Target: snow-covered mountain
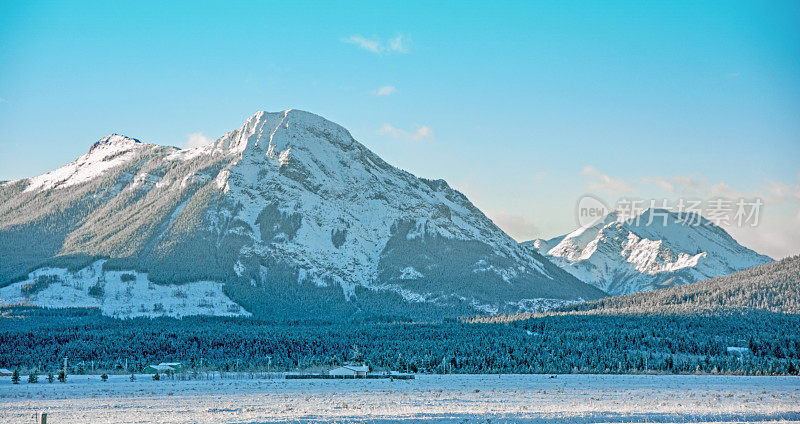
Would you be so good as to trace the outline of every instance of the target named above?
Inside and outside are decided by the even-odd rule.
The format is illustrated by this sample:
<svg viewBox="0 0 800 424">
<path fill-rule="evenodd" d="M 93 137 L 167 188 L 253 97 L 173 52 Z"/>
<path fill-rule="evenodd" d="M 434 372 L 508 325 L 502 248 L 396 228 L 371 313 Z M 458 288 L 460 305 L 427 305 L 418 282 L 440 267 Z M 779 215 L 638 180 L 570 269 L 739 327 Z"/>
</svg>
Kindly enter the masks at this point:
<svg viewBox="0 0 800 424">
<path fill-rule="evenodd" d="M 537 253 L 521 247 L 445 181 L 421 179 L 388 164 L 356 140 L 344 128 L 311 113 L 291 110 L 278 113 L 259 112 L 211 145 L 187 150 L 149 144 L 119 135 L 109 135 L 93 145 L 89 152 L 66 166 L 40 176 L 0 184 L 0 286 L 13 285 L 0 292 L 1 302 L 36 301 L 41 296 L 51 305 L 61 292 L 110 285 L 96 301 L 102 306 L 111 301 L 118 317 L 126 314 L 119 297 L 127 297 L 140 313 L 155 293 L 139 290 L 118 290 L 120 272 L 130 273 L 148 284 L 219 284 L 223 291 L 209 296 L 225 296 L 255 316 L 282 318 L 334 318 L 360 316 L 417 316 L 436 317 L 479 312 L 513 312 L 601 297 L 605 294 L 568 274 Z M 164 305 L 172 305 L 171 315 L 180 316 L 200 302 L 209 304 L 208 296 L 187 296 L 185 302 L 160 302 L 161 308 L 151 307 L 153 315 L 166 314 Z M 218 313 L 238 312 L 222 301 Z"/>
<path fill-rule="evenodd" d="M 727 232 L 701 216 L 672 212 L 661 209 L 647 209 L 637 216 L 624 218 L 617 212 L 612 212 L 588 227 L 580 228 L 569 234 L 546 240 L 539 239 L 521 243 L 528 248 L 541 253 L 579 279 L 595 286 L 612 295 L 627 294 L 690 283 L 709 278 L 722 276 L 772 261 L 769 257 L 757 253 L 739 244 Z"/>
</svg>

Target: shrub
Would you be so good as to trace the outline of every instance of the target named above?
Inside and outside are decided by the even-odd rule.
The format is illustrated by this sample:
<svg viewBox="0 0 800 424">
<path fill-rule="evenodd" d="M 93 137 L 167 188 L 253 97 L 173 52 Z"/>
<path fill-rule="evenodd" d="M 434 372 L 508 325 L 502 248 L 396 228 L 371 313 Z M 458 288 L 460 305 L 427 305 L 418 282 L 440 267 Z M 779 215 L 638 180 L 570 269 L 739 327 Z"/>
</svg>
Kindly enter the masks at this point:
<svg viewBox="0 0 800 424">
<path fill-rule="evenodd" d="M 50 372 L 47 377 L 48 383 L 53 383 L 55 379 L 55 378 L 52 372 Z"/>
<path fill-rule="evenodd" d="M 28 296 L 32 295 L 43 290 L 53 283 L 61 281 L 59 276 L 53 275 L 44 275 L 37 277 L 34 281 L 25 284 L 21 287 L 21 291 L 23 295 Z"/>
<path fill-rule="evenodd" d="M 153 378 L 154 381 L 156 381 L 160 380 L 160 376 L 158 372 L 159 371 L 156 371 L 152 378 Z"/>
<path fill-rule="evenodd" d="M 38 373 L 34 371 L 30 373 L 28 379 L 28 383 L 32 383 L 33 384 L 38 383 L 38 378 L 39 380 Z"/>
<path fill-rule="evenodd" d="M 106 382 L 108 379 L 108 375 L 106 373 L 102 373 L 100 377 L 103 382 Z"/>
<path fill-rule="evenodd" d="M 91 296 L 97 298 L 102 298 L 104 294 L 104 289 L 100 282 L 99 282 L 89 288 L 88 293 Z"/>
<path fill-rule="evenodd" d="M 135 280 L 136 278 L 134 274 L 128 273 L 124 273 L 120 275 L 120 280 L 123 282 L 130 282 Z"/>
<path fill-rule="evenodd" d="M 59 382 L 64 383 L 66 382 L 67 376 L 66 372 L 64 370 L 60 370 L 57 377 Z"/>
</svg>

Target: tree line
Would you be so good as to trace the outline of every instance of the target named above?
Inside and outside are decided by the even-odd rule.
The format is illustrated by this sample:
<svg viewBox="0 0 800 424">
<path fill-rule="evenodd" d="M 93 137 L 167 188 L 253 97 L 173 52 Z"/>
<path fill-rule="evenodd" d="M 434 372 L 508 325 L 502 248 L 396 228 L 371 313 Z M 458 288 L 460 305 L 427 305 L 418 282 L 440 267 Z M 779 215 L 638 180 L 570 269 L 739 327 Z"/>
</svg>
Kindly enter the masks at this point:
<svg viewBox="0 0 800 424">
<path fill-rule="evenodd" d="M 294 370 L 335 366 L 358 359 L 377 369 L 433 373 L 714 373 L 760 375 L 797 375 L 800 362 L 800 315 L 753 312 L 712 315 L 550 315 L 509 322 L 487 323 L 452 321 L 433 323 L 395 322 L 276 322 L 238 318 L 202 317 L 115 320 L 88 309 L 51 310 L 26 307 L 0 308 L 0 367 L 30 369 L 47 372 L 60 370 L 64 357 L 69 357 L 70 373 L 88 372 L 87 364 L 94 360 L 95 369 L 138 373 L 149 364 L 174 361 L 186 363 L 189 368 L 229 371 L 266 370 Z M 354 345 L 360 353 L 358 358 L 353 357 Z M 732 352 L 727 347 L 747 348 Z"/>
</svg>

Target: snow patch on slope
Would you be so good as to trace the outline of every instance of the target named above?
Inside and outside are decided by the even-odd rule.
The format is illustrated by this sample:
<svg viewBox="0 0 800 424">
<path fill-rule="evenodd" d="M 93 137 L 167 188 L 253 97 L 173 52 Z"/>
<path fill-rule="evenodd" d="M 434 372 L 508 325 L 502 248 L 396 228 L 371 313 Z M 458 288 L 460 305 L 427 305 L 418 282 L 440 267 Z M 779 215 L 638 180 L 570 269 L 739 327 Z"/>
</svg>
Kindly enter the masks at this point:
<svg viewBox="0 0 800 424">
<path fill-rule="evenodd" d="M 422 278 L 424 274 L 422 274 L 415 269 L 415 268 L 411 266 L 407 266 L 401 270 L 401 274 L 399 278 L 403 280 L 408 280 Z"/>
<path fill-rule="evenodd" d="M 27 279 L 0 289 L 0 306 L 23 304 L 51 308 L 84 307 L 99 308 L 104 315 L 116 318 L 151 317 L 165 316 L 178 318 L 195 315 L 230 316 L 250 316 L 251 314 L 243 309 L 224 294 L 221 283 L 210 281 L 202 281 L 176 285 L 161 285 L 150 282 L 147 274 L 133 271 L 103 271 L 102 266 L 105 261 L 100 260 L 76 272 L 71 272 L 63 268 L 40 268 L 29 274 Z M 45 278 L 57 279 L 31 294 L 24 293 L 25 287 Z"/>
</svg>

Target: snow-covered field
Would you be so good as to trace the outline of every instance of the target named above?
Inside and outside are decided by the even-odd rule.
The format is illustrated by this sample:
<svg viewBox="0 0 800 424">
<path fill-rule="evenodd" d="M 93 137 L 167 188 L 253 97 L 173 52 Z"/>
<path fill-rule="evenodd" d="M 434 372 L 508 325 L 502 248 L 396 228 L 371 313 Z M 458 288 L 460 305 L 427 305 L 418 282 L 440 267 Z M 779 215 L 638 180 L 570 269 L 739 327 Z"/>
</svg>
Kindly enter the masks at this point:
<svg viewBox="0 0 800 424">
<path fill-rule="evenodd" d="M 224 379 L 183 381 L 171 380 L 154 381 L 144 374 L 132 383 L 127 375 L 119 375 L 104 383 L 96 376 L 70 376 L 68 383 L 44 383 L 12 385 L 8 377 L 0 379 L 0 423 L 32 422 L 36 413 L 47 412 L 49 423 L 242 423 L 287 422 L 507 422 L 556 423 L 633 422 L 800 422 L 800 378 L 785 377 L 690 376 L 591 375 L 560 375 L 555 378 L 545 375 L 418 375 L 416 380 L 342 380 Z"/>
</svg>

